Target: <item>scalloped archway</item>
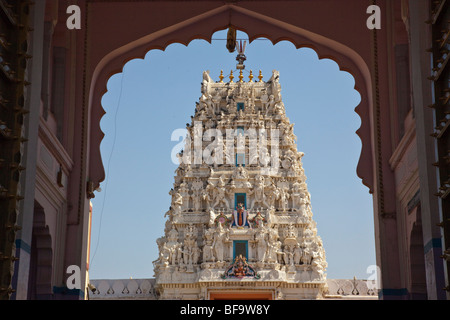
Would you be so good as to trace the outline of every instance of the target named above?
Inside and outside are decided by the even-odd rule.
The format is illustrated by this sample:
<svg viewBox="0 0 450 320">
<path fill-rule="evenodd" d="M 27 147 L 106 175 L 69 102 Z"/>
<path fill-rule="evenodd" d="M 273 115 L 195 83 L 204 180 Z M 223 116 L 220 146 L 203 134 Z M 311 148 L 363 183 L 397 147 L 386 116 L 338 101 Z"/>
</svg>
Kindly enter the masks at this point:
<svg viewBox="0 0 450 320">
<path fill-rule="evenodd" d="M 277 19 L 234 5 L 227 4 L 206 12 L 134 40 L 110 52 L 96 65 L 91 78 L 89 94 L 88 111 L 90 118 L 90 135 L 89 139 L 90 153 L 89 177 L 96 188 L 105 177 L 100 150 L 100 144 L 104 136 L 100 126 L 100 121 L 105 112 L 101 105 L 102 96 L 106 93 L 108 80 L 116 73 L 120 73 L 127 62 L 133 59 L 139 58 L 143 59 L 150 50 L 156 49 L 163 50 L 172 43 L 180 43 L 187 46 L 193 39 L 201 39 L 211 42 L 213 33 L 231 26 L 248 34 L 250 42 L 259 37 L 268 38 L 274 44 L 284 40 L 290 41 L 297 48 L 308 47 L 316 51 L 320 59 L 330 59 L 336 62 L 341 70 L 349 72 L 355 78 L 355 89 L 361 94 L 361 103 L 354 109 L 361 119 L 361 126 L 356 132 L 362 142 L 362 149 L 357 168 L 357 174 L 362 179 L 362 183 L 373 193 L 372 132 L 372 79 L 368 65 L 360 55 L 353 49 L 332 39 Z"/>
</svg>

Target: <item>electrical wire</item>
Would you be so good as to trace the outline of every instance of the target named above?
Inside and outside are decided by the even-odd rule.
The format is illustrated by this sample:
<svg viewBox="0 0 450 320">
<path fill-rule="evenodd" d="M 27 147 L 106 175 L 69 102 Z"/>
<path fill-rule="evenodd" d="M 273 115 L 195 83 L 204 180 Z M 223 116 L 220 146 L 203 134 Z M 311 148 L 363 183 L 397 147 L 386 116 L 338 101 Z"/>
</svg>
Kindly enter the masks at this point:
<svg viewBox="0 0 450 320">
<path fill-rule="evenodd" d="M 121 102 L 122 98 L 123 86 L 124 72 L 123 70 L 120 85 L 119 95 L 116 109 L 114 119 L 114 130 L 113 141 L 110 154 L 109 156 L 106 174 L 106 178 L 104 190 L 104 195 L 101 209 L 100 213 L 99 228 L 96 247 L 90 262 L 90 266 L 93 263 L 100 241 L 101 228 L 104 209 L 107 195 L 108 180 L 109 174 L 111 161 L 113 153 L 115 147 L 117 132 L 117 117 Z"/>
</svg>

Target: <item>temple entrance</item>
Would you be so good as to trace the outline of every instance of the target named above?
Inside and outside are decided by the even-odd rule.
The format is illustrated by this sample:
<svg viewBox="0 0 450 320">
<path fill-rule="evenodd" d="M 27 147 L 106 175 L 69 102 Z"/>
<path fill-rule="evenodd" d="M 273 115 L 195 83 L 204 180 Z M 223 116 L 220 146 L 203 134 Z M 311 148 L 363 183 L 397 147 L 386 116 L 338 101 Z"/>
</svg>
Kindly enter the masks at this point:
<svg viewBox="0 0 450 320">
<path fill-rule="evenodd" d="M 209 295 L 210 300 L 273 300 L 273 297 L 274 293 L 272 292 L 248 292 L 244 293 L 236 292 L 210 292 Z"/>
</svg>

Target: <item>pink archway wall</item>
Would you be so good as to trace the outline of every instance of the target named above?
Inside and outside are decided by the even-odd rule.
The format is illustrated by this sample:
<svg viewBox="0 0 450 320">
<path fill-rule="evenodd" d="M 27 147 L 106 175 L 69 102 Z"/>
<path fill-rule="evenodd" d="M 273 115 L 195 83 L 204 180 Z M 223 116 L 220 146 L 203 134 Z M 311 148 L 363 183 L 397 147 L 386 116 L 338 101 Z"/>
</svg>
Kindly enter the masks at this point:
<svg viewBox="0 0 450 320">
<path fill-rule="evenodd" d="M 354 0 L 324 1 L 157 1 L 136 1 L 92 0 L 84 3 L 85 21 L 82 32 L 77 34 L 77 43 L 84 43 L 84 46 L 78 46 L 76 55 L 84 61 L 84 68 L 77 70 L 77 78 L 83 87 L 77 89 L 77 105 L 83 106 L 76 120 L 84 134 L 74 140 L 76 149 L 81 150 L 79 166 L 75 166 L 72 174 L 81 178 L 81 184 L 73 183 L 73 188 L 80 191 L 73 194 L 73 203 L 78 203 L 78 215 L 89 208 L 87 198 L 82 196 L 84 182 L 91 181 L 94 189 L 106 178 L 99 149 L 104 135 L 100 127 L 100 121 L 105 112 L 100 102 L 107 89 L 107 81 L 113 75 L 121 72 L 125 64 L 132 59 L 144 58 L 147 52 L 154 49 L 163 50 L 172 43 L 181 43 L 187 46 L 194 38 L 210 41 L 214 32 L 232 26 L 246 33 L 251 41 L 259 37 L 266 37 L 274 43 L 284 40 L 292 42 L 297 48 L 309 47 L 315 50 L 320 58 L 333 59 L 342 70 L 349 72 L 355 78 L 355 89 L 361 94 L 361 101 L 355 110 L 361 119 L 361 127 L 356 131 L 362 142 L 361 154 L 356 171 L 362 182 L 374 196 L 374 210 L 377 264 L 383 269 L 383 286 L 394 288 L 401 286 L 398 264 L 398 248 L 394 238 L 396 226 L 395 219 L 387 220 L 379 217 L 381 189 L 383 212 L 395 213 L 395 183 L 388 161 L 392 152 L 390 106 L 390 81 L 381 80 L 378 84 L 378 95 L 374 94 L 376 86 L 373 70 L 374 63 L 373 32 L 366 27 L 368 1 Z M 378 61 L 379 79 L 389 79 L 390 72 L 388 47 L 390 26 L 387 32 L 378 32 Z M 384 9 L 393 6 L 390 2 L 379 0 L 377 4 Z M 387 26 L 386 15 L 382 15 L 382 27 Z M 378 106 L 378 131 L 375 105 Z M 378 179 L 381 171 L 385 180 Z M 74 232 L 71 237 L 79 237 Z"/>
</svg>

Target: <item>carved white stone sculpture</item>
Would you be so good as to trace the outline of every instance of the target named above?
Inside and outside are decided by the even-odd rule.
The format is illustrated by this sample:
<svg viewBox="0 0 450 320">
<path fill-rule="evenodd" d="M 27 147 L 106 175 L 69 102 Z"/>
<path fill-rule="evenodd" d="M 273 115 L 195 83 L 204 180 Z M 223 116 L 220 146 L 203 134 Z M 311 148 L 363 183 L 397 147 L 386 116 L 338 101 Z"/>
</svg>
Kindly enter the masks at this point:
<svg viewBox="0 0 450 320">
<path fill-rule="evenodd" d="M 203 73 L 200 98 L 196 105 L 195 113 L 187 127 L 189 133 L 186 140 L 185 149 L 179 156 L 179 160 L 189 157 L 200 162 L 181 162 L 176 172 L 174 188 L 170 191 L 172 208 L 166 213 L 167 220 L 164 236 L 157 239 L 159 255 L 153 263 L 157 290 L 161 299 L 209 299 L 210 292 L 243 292 L 255 290 L 253 281 L 258 281 L 259 288 L 271 293 L 275 299 L 319 299 L 325 287 L 327 265 L 323 245 L 312 218 L 311 201 L 301 160 L 304 154 L 296 149 L 293 127 L 286 115 L 286 108 L 281 98 L 281 88 L 278 71 L 274 71 L 268 82 L 222 81 L 214 82 L 207 71 Z M 216 160 L 216 155 L 223 155 L 222 161 L 211 163 L 202 158 L 195 159 L 194 141 L 201 142 L 201 156 L 207 154 Z M 208 128 L 223 136 L 217 139 L 203 139 Z M 237 153 L 244 153 L 245 162 L 237 164 Z M 243 131 L 246 138 L 238 141 L 235 133 Z M 244 277 L 245 281 L 236 281 L 236 276 Z M 206 142 L 217 143 L 212 148 Z"/>
</svg>

